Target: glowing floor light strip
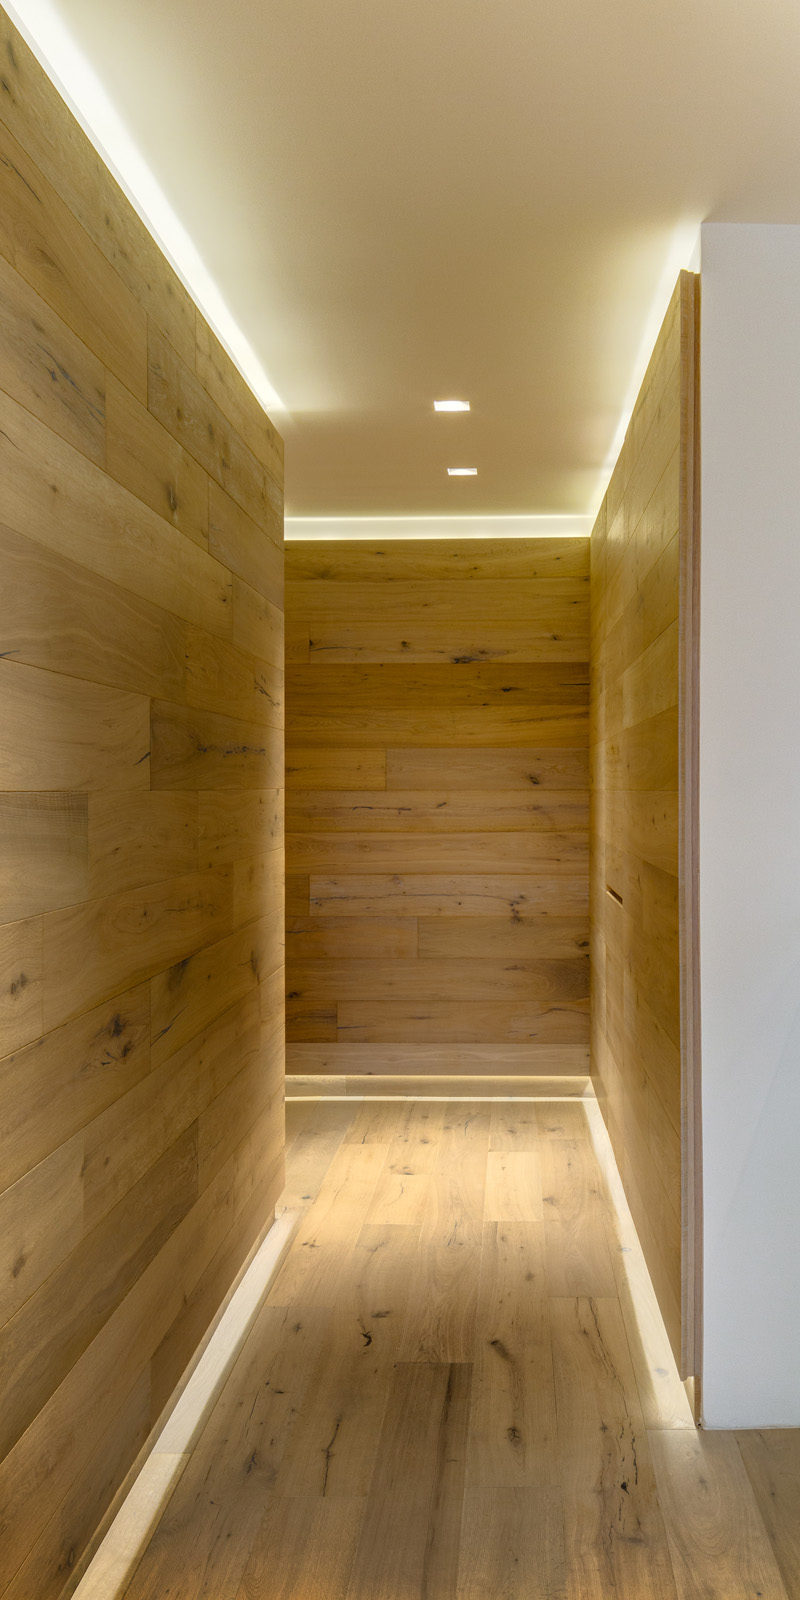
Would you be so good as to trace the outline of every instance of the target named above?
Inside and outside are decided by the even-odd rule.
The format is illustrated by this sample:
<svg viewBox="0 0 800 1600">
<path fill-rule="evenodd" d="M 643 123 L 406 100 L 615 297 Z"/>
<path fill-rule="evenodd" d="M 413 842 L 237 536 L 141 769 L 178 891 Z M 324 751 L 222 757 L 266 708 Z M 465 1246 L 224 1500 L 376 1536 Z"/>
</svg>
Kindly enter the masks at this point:
<svg viewBox="0 0 800 1600">
<path fill-rule="evenodd" d="M 73 1600 L 110 1600 L 111 1596 L 122 1594 L 187 1462 L 192 1445 L 209 1414 L 236 1359 L 300 1219 L 301 1211 L 289 1209 L 277 1216 L 231 1298 L 182 1393 L 73 1594 Z"/>
<path fill-rule="evenodd" d="M 606 1185 L 613 1210 L 619 1261 L 625 1279 L 619 1290 L 621 1300 L 624 1290 L 630 1314 L 633 1318 L 650 1389 L 649 1407 L 655 1426 L 692 1431 L 695 1425 L 688 1394 L 680 1377 L 639 1238 L 631 1213 L 602 1113 L 594 1095 L 589 1093 L 581 1102 L 588 1122 L 593 1149 Z"/>
<path fill-rule="evenodd" d="M 5 5 L 5 9 L 147 227 L 261 405 L 272 414 L 287 410 L 264 370 L 260 360 L 233 315 L 183 223 L 176 214 L 94 70 L 50 0 L 19 0 Z"/>
</svg>

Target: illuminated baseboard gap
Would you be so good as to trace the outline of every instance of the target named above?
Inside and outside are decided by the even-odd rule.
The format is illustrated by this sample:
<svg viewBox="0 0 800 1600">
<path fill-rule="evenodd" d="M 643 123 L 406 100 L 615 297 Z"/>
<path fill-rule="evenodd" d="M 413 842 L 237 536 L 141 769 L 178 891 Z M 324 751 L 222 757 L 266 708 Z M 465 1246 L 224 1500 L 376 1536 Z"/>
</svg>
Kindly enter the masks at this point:
<svg viewBox="0 0 800 1600">
<path fill-rule="evenodd" d="M 278 1214 L 234 1291 L 176 1403 L 153 1442 L 133 1482 L 72 1595 L 72 1600 L 105 1600 L 122 1595 L 186 1465 L 194 1443 L 216 1401 L 300 1221 L 301 1211 L 288 1209 Z"/>
</svg>

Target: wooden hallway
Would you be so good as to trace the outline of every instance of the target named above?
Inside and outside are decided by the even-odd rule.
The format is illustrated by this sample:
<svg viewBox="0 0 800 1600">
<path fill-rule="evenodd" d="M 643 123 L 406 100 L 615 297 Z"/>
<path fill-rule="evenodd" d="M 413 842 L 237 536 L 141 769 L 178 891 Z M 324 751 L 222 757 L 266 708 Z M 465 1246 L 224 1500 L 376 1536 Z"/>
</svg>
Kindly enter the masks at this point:
<svg viewBox="0 0 800 1600">
<path fill-rule="evenodd" d="M 604 1175 L 604 1132 L 581 1084 L 560 1083 L 549 1097 L 508 1100 L 476 1097 L 499 1090 L 471 1084 L 468 1098 L 306 1099 L 287 1104 L 287 1187 L 280 1206 L 301 1211 L 299 1225 L 136 1565 L 120 1587 L 103 1586 L 102 1551 L 77 1594 L 113 1600 L 602 1600 L 789 1600 L 800 1595 L 798 1435 L 697 1433 L 628 1217 L 617 1209 Z"/>
</svg>

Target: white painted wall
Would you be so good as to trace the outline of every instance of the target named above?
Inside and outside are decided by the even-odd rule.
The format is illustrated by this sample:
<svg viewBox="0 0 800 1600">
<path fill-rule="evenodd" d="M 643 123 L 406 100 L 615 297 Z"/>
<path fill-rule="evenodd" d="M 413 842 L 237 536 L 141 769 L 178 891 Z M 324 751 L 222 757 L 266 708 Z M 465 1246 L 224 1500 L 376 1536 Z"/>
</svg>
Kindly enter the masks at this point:
<svg viewBox="0 0 800 1600">
<path fill-rule="evenodd" d="M 704 1203 L 704 1420 L 709 1427 L 800 1426 L 800 226 L 714 224 L 704 226 L 701 238 L 702 306 L 701 349 L 702 503 L 700 809 L 700 877 Z"/>
</svg>

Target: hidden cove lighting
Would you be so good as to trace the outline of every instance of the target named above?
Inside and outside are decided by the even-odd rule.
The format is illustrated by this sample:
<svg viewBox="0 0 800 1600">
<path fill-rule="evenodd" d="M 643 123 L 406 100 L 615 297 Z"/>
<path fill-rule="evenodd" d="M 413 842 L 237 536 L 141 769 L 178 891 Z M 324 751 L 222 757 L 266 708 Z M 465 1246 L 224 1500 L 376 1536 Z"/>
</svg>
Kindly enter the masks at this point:
<svg viewBox="0 0 800 1600">
<path fill-rule="evenodd" d="M 270 414 L 287 410 L 185 227 L 131 135 L 103 83 L 73 37 L 55 0 L 10 0 L 5 9 L 120 186 L 260 404 Z"/>
<path fill-rule="evenodd" d="M 435 412 L 470 412 L 470 401 L 450 399 L 452 400 L 438 400 L 433 403 Z"/>
<path fill-rule="evenodd" d="M 452 477 L 468 477 L 477 476 L 477 467 L 447 467 L 447 474 Z"/>
</svg>

